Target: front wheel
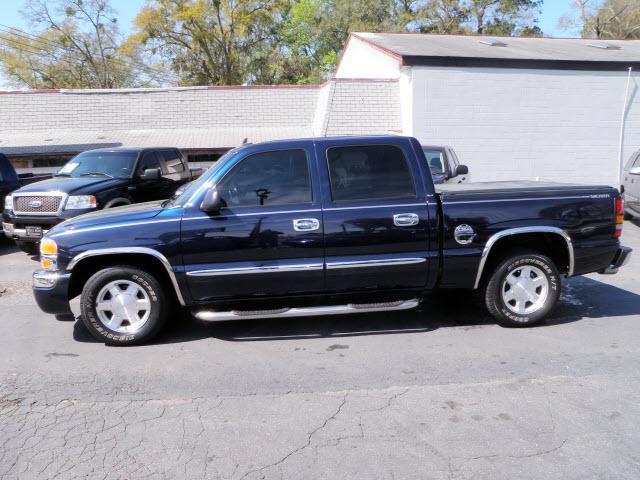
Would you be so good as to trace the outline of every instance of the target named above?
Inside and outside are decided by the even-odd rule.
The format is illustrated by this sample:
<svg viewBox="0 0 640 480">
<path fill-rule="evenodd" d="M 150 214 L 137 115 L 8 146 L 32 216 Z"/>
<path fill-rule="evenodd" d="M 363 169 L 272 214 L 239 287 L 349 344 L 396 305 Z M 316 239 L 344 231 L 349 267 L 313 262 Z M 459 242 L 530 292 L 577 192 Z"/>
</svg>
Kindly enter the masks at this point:
<svg viewBox="0 0 640 480">
<path fill-rule="evenodd" d="M 147 342 L 157 334 L 165 322 L 168 302 L 160 283 L 153 275 L 139 269 L 127 266 L 116 266 L 101 270 L 95 274 L 86 282 L 81 295 L 81 309 L 83 322 L 94 337 L 110 345 L 131 345 Z"/>
<path fill-rule="evenodd" d="M 543 322 L 555 307 L 559 299 L 561 286 L 559 273 L 553 261 L 545 255 L 534 253 L 514 253 L 501 260 L 492 272 L 484 291 L 484 298 L 486 306 L 489 312 L 501 325 L 511 327 L 520 327 L 531 326 Z"/>
</svg>

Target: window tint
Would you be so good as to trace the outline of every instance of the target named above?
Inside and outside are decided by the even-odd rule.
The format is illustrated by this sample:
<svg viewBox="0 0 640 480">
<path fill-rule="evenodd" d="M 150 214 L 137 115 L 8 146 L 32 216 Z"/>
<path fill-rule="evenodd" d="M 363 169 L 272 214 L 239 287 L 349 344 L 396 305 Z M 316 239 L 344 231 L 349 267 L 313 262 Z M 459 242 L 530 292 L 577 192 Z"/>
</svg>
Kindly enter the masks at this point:
<svg viewBox="0 0 640 480">
<path fill-rule="evenodd" d="M 638 153 L 634 163 L 633 162 L 632 168 L 635 167 L 640 167 L 640 153 Z"/>
<path fill-rule="evenodd" d="M 181 173 L 185 170 L 184 165 L 180 156 L 178 152 L 174 150 L 161 151 L 163 157 L 166 169 L 166 173 L 169 174 Z"/>
<path fill-rule="evenodd" d="M 328 149 L 327 153 L 332 195 L 334 201 L 383 199 L 415 197 L 415 189 L 410 169 L 402 152 L 398 147 L 387 145 L 336 147 Z"/>
<path fill-rule="evenodd" d="M 137 172 L 138 175 L 142 175 L 146 169 L 162 169 L 161 164 L 156 152 L 149 152 L 145 153 L 139 164 Z"/>
<path fill-rule="evenodd" d="M 309 203 L 312 199 L 312 193 L 306 153 L 304 150 L 281 150 L 251 155 L 240 161 L 222 180 L 217 187 L 221 197 L 230 207 L 267 206 L 301 203 Z"/>
<path fill-rule="evenodd" d="M 431 172 L 437 174 L 441 174 L 445 173 L 444 159 L 443 152 L 438 149 L 431 149 L 423 148 L 423 151 L 426 157 L 429 168 Z"/>
</svg>

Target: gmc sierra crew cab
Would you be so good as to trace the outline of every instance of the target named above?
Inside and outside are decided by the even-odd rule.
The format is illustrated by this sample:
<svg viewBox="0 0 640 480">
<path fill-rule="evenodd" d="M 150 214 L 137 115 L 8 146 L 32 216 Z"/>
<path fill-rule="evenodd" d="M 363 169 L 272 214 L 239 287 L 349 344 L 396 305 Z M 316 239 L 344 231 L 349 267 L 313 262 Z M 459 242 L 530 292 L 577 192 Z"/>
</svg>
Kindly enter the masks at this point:
<svg viewBox="0 0 640 480">
<path fill-rule="evenodd" d="M 6 236 L 15 240 L 19 248 L 28 253 L 37 253 L 38 242 L 47 231 L 58 223 L 84 213 L 142 202 L 169 198 L 181 185 L 194 179 L 200 172 L 190 170 L 180 151 L 174 148 L 131 148 L 122 147 L 84 151 L 69 161 L 50 179 L 31 184 L 19 189 L 4 199 L 3 228 Z"/>
<path fill-rule="evenodd" d="M 151 340 L 178 305 L 190 310 L 199 320 L 214 321 L 407 310 L 418 306 L 425 291 L 436 289 L 479 289 L 489 312 L 504 326 L 537 325 L 550 315 L 559 298 L 562 277 L 596 272 L 614 273 L 629 260 L 630 249 L 619 244 L 624 206 L 618 191 L 612 187 L 512 182 L 434 185 L 421 145 L 411 137 L 374 136 L 302 139 L 247 145 L 230 151 L 177 198 L 82 215 L 52 228 L 41 241 L 41 269 L 33 274 L 33 291 L 41 309 L 51 314 L 69 315 L 69 300 L 80 295 L 81 319 L 92 334 L 106 343 L 124 345 Z"/>
</svg>

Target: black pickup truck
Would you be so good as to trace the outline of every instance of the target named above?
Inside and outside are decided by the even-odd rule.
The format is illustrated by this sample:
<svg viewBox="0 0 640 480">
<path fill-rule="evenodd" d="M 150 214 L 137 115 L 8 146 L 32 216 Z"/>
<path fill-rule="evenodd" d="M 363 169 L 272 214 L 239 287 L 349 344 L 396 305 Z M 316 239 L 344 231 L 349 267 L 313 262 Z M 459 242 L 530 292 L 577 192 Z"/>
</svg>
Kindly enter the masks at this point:
<svg viewBox="0 0 640 480">
<path fill-rule="evenodd" d="M 172 148 L 120 148 L 90 150 L 79 154 L 62 167 L 52 178 L 25 186 L 6 197 L 3 215 L 3 228 L 6 236 L 15 240 L 18 246 L 27 253 L 36 253 L 39 241 L 50 228 L 67 219 L 96 210 L 123 206 L 141 202 L 170 198 L 181 185 L 193 180 L 201 171 L 189 169 L 179 150 Z"/>
<path fill-rule="evenodd" d="M 5 205 L 5 198 L 13 191 L 26 185 L 52 177 L 48 174 L 40 175 L 35 175 L 31 173 L 22 174 L 18 174 L 9 160 L 5 155 L 0 154 L 0 205 Z M 2 236 L 2 230 L 0 227 L 0 236 Z"/>
<path fill-rule="evenodd" d="M 94 336 L 109 344 L 132 344 L 150 340 L 159 330 L 176 304 L 189 309 L 200 320 L 211 321 L 406 310 L 418 306 L 425 291 L 436 289 L 479 289 L 489 312 L 504 326 L 536 325 L 550 315 L 559 298 L 561 277 L 595 272 L 614 273 L 629 259 L 630 249 L 620 246 L 623 206 L 618 190 L 610 187 L 528 183 L 444 184 L 436 190 L 423 151 L 416 139 L 406 137 L 384 136 L 303 139 L 248 145 L 232 150 L 175 199 L 98 212 L 74 218 L 50 230 L 41 243 L 41 269 L 33 274 L 33 290 L 39 306 L 47 313 L 69 315 L 69 300 L 81 294 L 82 320 Z"/>
</svg>

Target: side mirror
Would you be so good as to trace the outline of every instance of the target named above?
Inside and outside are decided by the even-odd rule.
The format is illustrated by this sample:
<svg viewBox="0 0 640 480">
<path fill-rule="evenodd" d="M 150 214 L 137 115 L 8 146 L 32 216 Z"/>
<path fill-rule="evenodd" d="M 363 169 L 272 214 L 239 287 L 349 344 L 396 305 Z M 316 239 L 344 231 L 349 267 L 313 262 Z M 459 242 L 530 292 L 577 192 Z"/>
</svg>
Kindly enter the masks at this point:
<svg viewBox="0 0 640 480">
<path fill-rule="evenodd" d="M 208 190 L 205 196 L 201 205 L 201 210 L 205 212 L 214 214 L 219 213 L 222 208 L 226 207 L 226 202 L 220 197 L 219 193 L 215 187 Z"/>
<path fill-rule="evenodd" d="M 467 166 L 465 165 L 458 165 L 455 170 L 455 175 L 453 176 L 463 175 L 467 175 L 469 172 L 469 170 Z"/>
<path fill-rule="evenodd" d="M 629 170 L 629 174 L 634 175 L 640 175 L 640 167 L 634 167 Z"/>
<path fill-rule="evenodd" d="M 139 178 L 142 180 L 157 180 L 161 178 L 161 169 L 157 168 L 153 168 L 151 169 L 146 169 L 143 173 Z"/>
</svg>

